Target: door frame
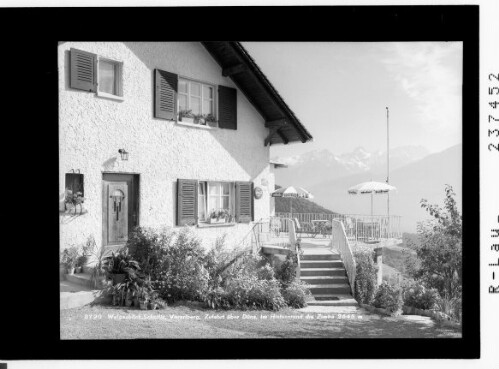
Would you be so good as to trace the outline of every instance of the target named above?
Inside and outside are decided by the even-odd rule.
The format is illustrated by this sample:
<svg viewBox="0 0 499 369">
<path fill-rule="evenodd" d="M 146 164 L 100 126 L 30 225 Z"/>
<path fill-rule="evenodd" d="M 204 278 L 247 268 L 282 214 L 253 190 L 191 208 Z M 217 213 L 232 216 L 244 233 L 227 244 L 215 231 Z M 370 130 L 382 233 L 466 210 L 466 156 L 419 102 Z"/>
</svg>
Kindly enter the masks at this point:
<svg viewBox="0 0 499 369">
<path fill-rule="evenodd" d="M 140 208 L 139 204 L 140 198 L 140 175 L 137 173 L 113 172 L 102 172 L 102 180 L 101 178 L 102 193 L 101 197 L 102 203 L 102 245 L 105 247 L 113 247 L 122 246 L 125 244 L 108 244 L 108 215 L 107 182 L 126 182 L 128 186 L 128 194 L 129 198 L 128 209 L 128 234 L 136 226 L 140 225 L 140 214 L 139 210 Z"/>
</svg>

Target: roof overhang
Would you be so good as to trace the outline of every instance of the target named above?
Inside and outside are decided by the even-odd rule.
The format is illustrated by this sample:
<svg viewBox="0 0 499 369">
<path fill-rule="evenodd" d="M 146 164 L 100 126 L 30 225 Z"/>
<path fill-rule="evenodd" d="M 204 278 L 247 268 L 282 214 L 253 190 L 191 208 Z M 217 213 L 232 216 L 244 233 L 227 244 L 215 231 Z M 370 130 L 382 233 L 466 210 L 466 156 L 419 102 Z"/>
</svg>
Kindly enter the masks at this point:
<svg viewBox="0 0 499 369">
<path fill-rule="evenodd" d="M 270 164 L 274 166 L 274 168 L 288 168 L 288 165 L 281 162 L 279 162 L 275 160 L 270 160 L 269 163 Z"/>
<path fill-rule="evenodd" d="M 244 94 L 262 116 L 265 120 L 265 125 L 269 130 L 269 134 L 264 143 L 265 145 L 282 144 L 287 144 L 291 142 L 305 142 L 313 140 L 311 135 L 287 105 L 248 53 L 239 42 L 230 41 L 206 41 L 201 43 L 221 67 L 223 76 L 230 77 L 235 84 Z"/>
</svg>

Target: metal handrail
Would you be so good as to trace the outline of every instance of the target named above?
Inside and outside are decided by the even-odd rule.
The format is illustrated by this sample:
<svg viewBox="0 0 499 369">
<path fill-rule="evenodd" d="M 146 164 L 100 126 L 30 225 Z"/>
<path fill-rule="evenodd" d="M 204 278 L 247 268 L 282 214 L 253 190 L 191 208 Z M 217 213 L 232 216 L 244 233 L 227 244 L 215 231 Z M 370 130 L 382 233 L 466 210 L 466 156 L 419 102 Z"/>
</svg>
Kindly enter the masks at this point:
<svg viewBox="0 0 499 369">
<path fill-rule="evenodd" d="M 355 259 L 346 234 L 344 226 L 342 222 L 337 220 L 332 220 L 332 229 L 331 248 L 334 252 L 335 247 L 340 254 L 342 260 L 345 268 L 350 285 L 353 297 L 355 295 L 355 286 L 356 268 L 356 264 Z"/>
</svg>

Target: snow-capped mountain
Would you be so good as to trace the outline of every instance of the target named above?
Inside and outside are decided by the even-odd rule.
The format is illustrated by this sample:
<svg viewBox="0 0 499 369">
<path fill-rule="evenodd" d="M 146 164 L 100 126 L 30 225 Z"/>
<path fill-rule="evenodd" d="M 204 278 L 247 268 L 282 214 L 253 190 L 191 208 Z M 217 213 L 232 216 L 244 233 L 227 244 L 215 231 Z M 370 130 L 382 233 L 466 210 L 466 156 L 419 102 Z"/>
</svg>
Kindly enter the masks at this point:
<svg viewBox="0 0 499 369">
<path fill-rule="evenodd" d="M 390 214 L 402 216 L 400 226 L 402 231 L 415 232 L 417 222 L 428 218 L 428 214 L 420 205 L 421 199 L 425 198 L 431 203 L 442 203 L 445 195 L 444 189 L 446 184 L 452 185 L 457 195 L 456 199 L 459 209 L 462 203 L 462 145 L 459 144 L 440 152 L 431 154 L 413 162 L 390 171 L 390 184 L 398 188 L 390 196 Z M 314 195 L 314 201 L 321 206 L 336 212 L 347 214 L 370 214 L 370 195 L 349 195 L 347 189 L 359 183 L 369 180 L 365 173 L 360 172 L 332 180 L 325 180 L 305 188 Z M 376 194 L 373 199 L 374 214 L 385 215 L 387 211 L 387 194 Z M 373 176 L 373 180 L 384 182 L 386 177 L 381 174 L 377 176 Z"/>
<path fill-rule="evenodd" d="M 280 185 L 296 185 L 305 187 L 328 180 L 333 180 L 350 175 L 360 173 L 365 173 L 373 175 L 373 179 L 381 180 L 384 178 L 374 178 L 376 176 L 382 175 L 386 176 L 386 151 L 367 152 L 363 147 L 358 147 L 351 152 L 336 155 L 327 150 L 317 150 L 286 158 L 278 158 L 279 161 L 288 165 L 288 168 L 276 170 L 276 183 Z M 398 168 L 423 158 L 429 154 L 428 150 L 421 146 L 404 146 L 395 148 L 390 150 L 390 171 L 394 170 Z"/>
</svg>

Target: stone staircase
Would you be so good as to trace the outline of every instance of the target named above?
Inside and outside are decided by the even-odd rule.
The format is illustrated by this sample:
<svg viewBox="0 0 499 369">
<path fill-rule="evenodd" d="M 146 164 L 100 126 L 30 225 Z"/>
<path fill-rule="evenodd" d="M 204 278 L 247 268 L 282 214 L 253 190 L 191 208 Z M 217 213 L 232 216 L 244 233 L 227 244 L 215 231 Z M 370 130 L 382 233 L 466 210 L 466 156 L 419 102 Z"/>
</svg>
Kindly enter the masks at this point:
<svg viewBox="0 0 499 369">
<path fill-rule="evenodd" d="M 315 300 L 308 302 L 309 306 L 357 306 L 357 303 L 351 294 L 351 290 L 344 265 L 339 254 L 328 250 L 320 250 L 308 249 L 300 258 L 300 280 L 310 285 L 309 288 Z"/>
</svg>

